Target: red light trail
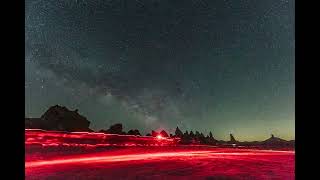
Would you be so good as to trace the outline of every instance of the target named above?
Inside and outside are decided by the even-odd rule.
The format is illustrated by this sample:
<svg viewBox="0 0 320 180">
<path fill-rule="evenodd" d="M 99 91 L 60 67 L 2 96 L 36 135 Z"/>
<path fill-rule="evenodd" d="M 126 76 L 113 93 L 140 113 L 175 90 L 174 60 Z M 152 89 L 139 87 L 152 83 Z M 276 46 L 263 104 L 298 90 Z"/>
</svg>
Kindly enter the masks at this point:
<svg viewBox="0 0 320 180">
<path fill-rule="evenodd" d="M 116 162 L 128 161 L 139 160 L 149 160 L 174 157 L 177 158 L 184 157 L 201 158 L 229 158 L 236 155 L 238 159 L 240 155 L 241 156 L 257 156 L 280 155 L 294 155 L 294 151 L 278 151 L 256 150 L 251 150 L 248 152 L 245 151 L 241 152 L 228 152 L 206 151 L 192 151 L 170 152 L 161 152 L 153 153 L 139 154 L 117 155 L 100 154 L 95 156 L 89 155 L 84 155 L 76 157 L 65 157 L 61 159 L 55 159 L 43 161 L 31 161 L 25 163 L 25 168 L 30 168 L 42 166 L 55 165 L 69 164 L 80 163 L 84 163 L 89 164 L 87 163 Z"/>
<path fill-rule="evenodd" d="M 29 168 L 36 167 L 50 165 L 69 164 L 78 163 L 91 163 L 112 162 L 120 162 L 124 161 L 143 160 L 148 160 L 157 159 L 165 157 L 169 158 L 170 157 L 178 157 L 193 156 L 204 157 L 211 151 L 195 151 L 191 152 L 185 151 L 187 152 L 175 152 L 157 153 L 139 154 L 123 155 L 119 155 L 109 156 L 106 154 L 104 154 L 96 156 L 90 156 L 88 157 L 84 156 L 67 158 L 42 161 L 26 162 L 24 167 Z"/>
<path fill-rule="evenodd" d="M 25 165 L 26 179 L 46 179 L 50 177 L 54 179 L 95 179 L 103 177 L 107 179 L 146 179 L 163 179 L 162 176 L 168 179 L 206 179 L 207 177 L 251 179 L 294 179 L 294 161 L 295 151 L 247 149 L 245 147 L 239 148 L 225 148 L 208 146 L 192 145 L 187 145 L 183 146 L 177 145 L 177 139 L 173 139 L 161 137 L 152 137 L 121 135 L 113 135 L 101 133 L 94 133 L 78 132 L 72 133 L 66 132 L 35 130 L 26 130 L 25 135 L 26 154 Z"/>
<path fill-rule="evenodd" d="M 51 131 L 46 131 L 39 129 L 25 129 L 25 144 L 28 145 L 54 146 L 116 146 L 114 145 L 121 146 L 139 146 L 137 145 L 152 146 L 177 145 L 176 144 L 181 139 L 177 138 L 167 138 L 160 136 L 155 137 L 143 136 L 127 135 L 109 134 L 100 133 L 84 132 L 73 132 Z"/>
<path fill-rule="evenodd" d="M 60 155 L 56 155 L 51 158 L 46 158 L 47 154 L 41 154 L 35 158 L 25 162 L 26 179 L 45 179 L 49 177 L 56 179 L 87 179 L 87 177 L 94 179 L 103 177 L 107 179 L 138 179 L 137 178 L 162 179 L 159 177 L 165 177 L 168 179 L 206 179 L 206 177 L 222 177 L 246 179 L 250 177 L 249 179 L 294 179 L 294 151 L 288 151 L 245 150 L 241 150 L 220 148 L 208 150 L 192 150 L 176 151 L 168 148 L 167 152 L 161 152 L 156 148 L 152 150 L 141 151 L 147 147 L 142 148 L 128 147 L 128 151 L 103 152 L 98 154 Z M 175 149 L 180 147 L 170 147 Z"/>
</svg>

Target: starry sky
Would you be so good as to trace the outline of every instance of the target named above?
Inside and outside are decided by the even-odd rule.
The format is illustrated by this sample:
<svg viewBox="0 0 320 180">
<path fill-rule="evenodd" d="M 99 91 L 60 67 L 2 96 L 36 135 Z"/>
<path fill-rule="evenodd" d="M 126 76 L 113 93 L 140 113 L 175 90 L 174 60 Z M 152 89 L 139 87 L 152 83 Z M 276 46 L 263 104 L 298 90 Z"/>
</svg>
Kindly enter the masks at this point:
<svg viewBox="0 0 320 180">
<path fill-rule="evenodd" d="M 143 134 L 155 129 L 165 129 L 172 133 L 177 125 L 184 131 L 197 130 L 207 133 L 211 130 L 217 139 L 229 139 L 229 133 L 233 133 L 238 140 L 262 140 L 268 138 L 271 133 L 284 139 L 294 139 L 295 117 L 295 72 L 294 1 L 286 0 L 220 0 L 216 1 L 208 0 L 45 0 L 25 0 L 25 117 L 40 117 L 49 107 L 58 104 L 77 110 L 91 121 L 91 128 L 95 130 L 106 129 L 113 123 L 122 122 L 126 131 L 137 127 Z"/>
</svg>

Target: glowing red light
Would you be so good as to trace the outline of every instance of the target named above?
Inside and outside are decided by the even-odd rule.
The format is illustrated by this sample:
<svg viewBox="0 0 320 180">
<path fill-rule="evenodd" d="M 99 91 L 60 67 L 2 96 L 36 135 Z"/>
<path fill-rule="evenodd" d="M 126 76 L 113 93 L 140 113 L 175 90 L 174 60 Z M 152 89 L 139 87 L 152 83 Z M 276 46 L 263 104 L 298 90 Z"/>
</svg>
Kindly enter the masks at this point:
<svg viewBox="0 0 320 180">
<path fill-rule="evenodd" d="M 118 145 L 125 146 L 132 146 L 141 145 L 145 146 L 148 145 L 152 145 L 156 143 L 160 140 L 163 145 L 176 145 L 180 139 L 174 138 L 165 138 L 160 135 L 155 137 L 143 136 L 126 135 L 110 134 L 99 133 L 77 132 L 73 132 L 51 131 L 47 131 L 36 129 L 25 129 L 25 144 L 28 145 L 56 146 L 80 146 L 85 145 L 94 146 L 98 145 L 109 146 L 114 146 Z"/>
<path fill-rule="evenodd" d="M 156 138 L 158 139 L 162 139 L 164 138 L 160 135 L 157 135 Z"/>
<path fill-rule="evenodd" d="M 25 163 L 25 167 L 28 168 L 41 167 L 39 166 L 58 165 L 66 164 L 85 163 L 87 164 L 92 163 L 99 163 L 105 162 L 103 163 L 112 162 L 119 162 L 136 160 L 144 160 L 148 159 L 149 160 L 173 157 L 177 158 L 178 157 L 207 157 L 208 155 L 207 154 L 211 152 L 209 151 L 184 151 L 180 152 L 161 152 L 155 153 L 137 154 L 115 155 L 110 155 L 106 156 L 106 154 L 94 155 L 96 156 L 88 155 L 84 155 L 76 157 L 67 157 L 56 159 L 47 160 L 41 161 L 26 161 Z"/>
</svg>

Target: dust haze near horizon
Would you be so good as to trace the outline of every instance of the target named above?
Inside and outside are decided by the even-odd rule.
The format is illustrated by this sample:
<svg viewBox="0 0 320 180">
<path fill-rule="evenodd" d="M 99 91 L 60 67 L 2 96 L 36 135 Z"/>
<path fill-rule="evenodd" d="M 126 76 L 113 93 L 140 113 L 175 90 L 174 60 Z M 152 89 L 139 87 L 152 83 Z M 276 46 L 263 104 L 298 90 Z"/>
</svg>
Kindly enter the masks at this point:
<svg viewBox="0 0 320 180">
<path fill-rule="evenodd" d="M 139 129 L 144 135 L 154 129 L 162 128 L 172 133 L 178 125 L 183 132 L 192 130 L 207 133 L 211 131 L 216 139 L 229 139 L 229 133 L 233 133 L 238 140 L 264 140 L 272 134 L 287 140 L 295 138 L 295 74 L 294 1 L 234 1 L 228 0 L 215 2 L 207 0 L 179 1 L 173 0 L 141 0 L 137 1 L 117 0 L 104 1 L 100 0 L 87 1 L 83 0 L 26 0 L 25 5 L 25 107 L 26 117 L 39 117 L 51 106 L 58 104 L 71 109 L 79 109 L 79 113 L 91 121 L 91 128 L 95 130 L 105 129 L 114 123 L 123 123 L 125 130 Z"/>
</svg>

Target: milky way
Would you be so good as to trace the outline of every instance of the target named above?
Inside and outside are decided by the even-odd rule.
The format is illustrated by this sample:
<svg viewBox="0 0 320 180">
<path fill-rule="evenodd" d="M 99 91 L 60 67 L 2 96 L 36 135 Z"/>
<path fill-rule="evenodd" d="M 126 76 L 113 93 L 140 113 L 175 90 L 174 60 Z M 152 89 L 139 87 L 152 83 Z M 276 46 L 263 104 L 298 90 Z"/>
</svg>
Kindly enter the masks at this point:
<svg viewBox="0 0 320 180">
<path fill-rule="evenodd" d="M 216 137 L 224 139 L 231 132 L 241 139 L 260 139 L 267 138 L 271 132 L 286 139 L 294 139 L 294 65 L 295 61 L 294 50 L 294 1 L 215 1 L 203 0 L 177 1 L 173 0 L 135 0 L 130 1 L 122 0 L 45 0 L 26 0 L 25 46 L 26 54 L 25 58 L 26 74 L 25 84 L 26 104 L 26 117 L 38 117 L 49 107 L 56 104 L 64 105 L 71 109 L 77 109 L 91 121 L 91 127 L 96 130 L 108 127 L 111 123 L 122 122 L 126 130 L 137 127 L 144 133 L 152 129 L 165 128 L 171 131 L 177 126 L 184 130 L 199 130 L 205 132 L 212 131 Z"/>
</svg>

